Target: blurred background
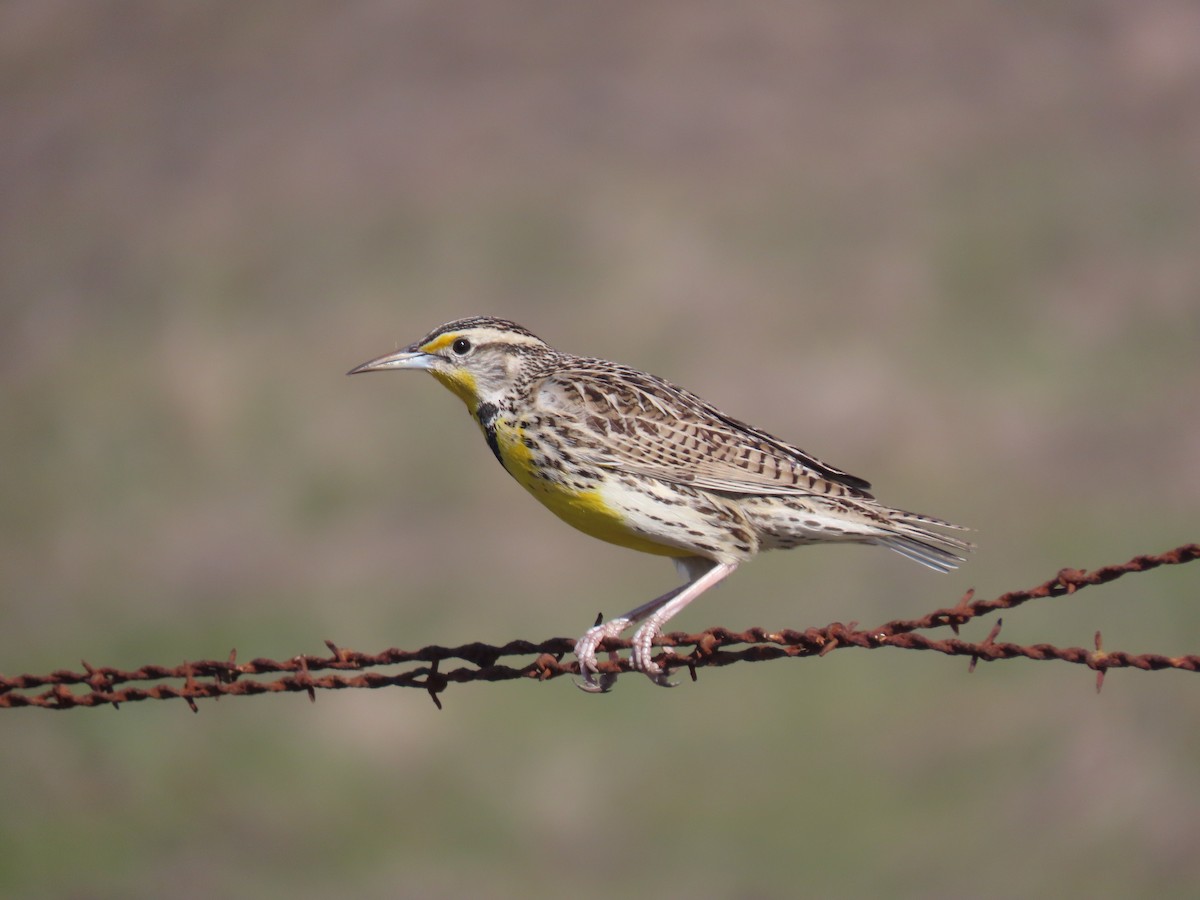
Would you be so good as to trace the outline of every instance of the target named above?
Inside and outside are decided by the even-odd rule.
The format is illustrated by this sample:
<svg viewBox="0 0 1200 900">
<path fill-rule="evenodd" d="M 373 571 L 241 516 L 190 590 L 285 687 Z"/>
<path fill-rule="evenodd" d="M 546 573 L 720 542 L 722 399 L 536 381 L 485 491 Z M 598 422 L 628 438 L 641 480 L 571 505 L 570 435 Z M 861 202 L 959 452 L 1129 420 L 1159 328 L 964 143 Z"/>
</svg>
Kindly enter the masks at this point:
<svg viewBox="0 0 1200 900">
<path fill-rule="evenodd" d="M 971 585 L 984 597 L 1200 538 L 1200 8 L 1186 0 L 1021 3 L 553 3 L 71 2 L 12 0 L 0 6 L 0 607 L 3 674 L 218 658 L 324 653 L 323 638 L 359 650 L 578 635 L 601 610 L 613 616 L 676 583 L 665 562 L 601 544 L 565 528 L 501 473 L 457 399 L 420 375 L 345 379 L 344 371 L 464 314 L 506 315 L 568 351 L 611 358 L 661 374 L 874 484 L 882 501 L 972 525 L 980 550 L 961 572 L 939 577 L 880 549 L 832 547 L 764 556 L 679 617 L 678 629 L 869 625 L 951 604 Z M 1097 697 L 1091 671 L 1061 664 L 996 663 L 967 676 L 965 660 L 883 650 L 712 670 L 670 692 L 627 677 L 609 697 L 584 696 L 567 680 L 451 687 L 441 713 L 417 690 L 281 696 L 87 710 L 0 712 L 0 893 L 31 897 L 278 896 L 432 897 L 689 893 L 692 897 L 1194 895 L 1199 887 L 1200 707 L 1194 675 L 1114 671 Z M 1088 646 L 1099 628 L 1109 650 L 1200 652 L 1196 567 L 1159 571 L 1009 613 L 1002 639 Z"/>
</svg>

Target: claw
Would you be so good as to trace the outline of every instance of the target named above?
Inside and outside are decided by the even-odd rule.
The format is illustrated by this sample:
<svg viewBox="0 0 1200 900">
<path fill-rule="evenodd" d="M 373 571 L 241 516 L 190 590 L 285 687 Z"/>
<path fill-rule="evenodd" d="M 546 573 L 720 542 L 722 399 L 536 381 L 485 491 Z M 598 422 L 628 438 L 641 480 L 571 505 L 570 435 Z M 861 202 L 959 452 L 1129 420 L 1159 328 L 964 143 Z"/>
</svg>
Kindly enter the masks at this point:
<svg viewBox="0 0 1200 900">
<path fill-rule="evenodd" d="M 651 660 L 647 660 L 645 667 L 639 667 L 639 671 L 646 675 L 655 685 L 662 687 L 670 688 L 678 686 L 679 682 L 670 680 L 669 675 L 661 666 Z"/>
<path fill-rule="evenodd" d="M 593 654 L 586 658 L 580 657 L 579 662 L 580 672 L 583 678 L 582 682 L 578 680 L 575 683 L 578 688 L 589 693 L 608 693 L 616 682 L 617 676 L 611 673 L 600 673 Z M 608 655 L 610 660 L 617 660 L 617 654 L 611 651 Z M 593 676 L 600 675 L 598 680 Z"/>
<path fill-rule="evenodd" d="M 607 675 L 603 675 L 598 682 L 589 676 L 585 677 L 584 681 L 576 680 L 575 683 L 576 687 L 585 692 L 597 694 L 609 692 L 616 680 L 615 676 Z"/>
</svg>

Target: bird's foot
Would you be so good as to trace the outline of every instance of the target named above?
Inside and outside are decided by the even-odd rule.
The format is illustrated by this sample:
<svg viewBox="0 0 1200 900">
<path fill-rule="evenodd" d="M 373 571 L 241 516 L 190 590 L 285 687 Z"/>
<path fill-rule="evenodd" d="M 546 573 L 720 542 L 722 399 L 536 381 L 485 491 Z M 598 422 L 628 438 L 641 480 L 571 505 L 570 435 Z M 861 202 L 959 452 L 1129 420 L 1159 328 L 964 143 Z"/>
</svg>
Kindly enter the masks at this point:
<svg viewBox="0 0 1200 900">
<path fill-rule="evenodd" d="M 608 692 L 615 683 L 617 677 L 616 673 L 600 673 L 596 659 L 596 652 L 600 644 L 607 638 L 617 638 L 631 623 L 631 619 L 620 617 L 597 625 L 589 629 L 577 642 L 574 648 L 583 680 L 576 682 L 577 687 L 587 692 L 596 693 Z M 611 662 L 619 657 L 615 651 L 609 651 L 608 656 Z"/>
<path fill-rule="evenodd" d="M 653 616 L 636 631 L 632 640 L 631 661 L 635 669 L 649 677 L 652 682 L 662 687 L 675 687 L 679 683 L 671 680 L 660 665 L 652 659 L 652 642 L 661 635 L 662 623 Z M 674 656 L 674 648 L 664 646 L 664 652 L 668 655 Z"/>
</svg>

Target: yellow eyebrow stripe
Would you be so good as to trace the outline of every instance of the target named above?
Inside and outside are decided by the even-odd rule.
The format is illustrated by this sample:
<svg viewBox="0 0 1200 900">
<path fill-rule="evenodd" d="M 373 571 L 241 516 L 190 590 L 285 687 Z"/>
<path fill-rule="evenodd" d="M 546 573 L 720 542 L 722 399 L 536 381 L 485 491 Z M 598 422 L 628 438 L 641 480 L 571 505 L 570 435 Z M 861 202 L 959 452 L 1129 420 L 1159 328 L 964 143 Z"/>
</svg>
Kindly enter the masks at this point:
<svg viewBox="0 0 1200 900">
<path fill-rule="evenodd" d="M 448 333 L 440 335 L 420 348 L 423 352 L 430 353 L 434 353 L 452 343 L 459 335 L 456 333 Z"/>
</svg>

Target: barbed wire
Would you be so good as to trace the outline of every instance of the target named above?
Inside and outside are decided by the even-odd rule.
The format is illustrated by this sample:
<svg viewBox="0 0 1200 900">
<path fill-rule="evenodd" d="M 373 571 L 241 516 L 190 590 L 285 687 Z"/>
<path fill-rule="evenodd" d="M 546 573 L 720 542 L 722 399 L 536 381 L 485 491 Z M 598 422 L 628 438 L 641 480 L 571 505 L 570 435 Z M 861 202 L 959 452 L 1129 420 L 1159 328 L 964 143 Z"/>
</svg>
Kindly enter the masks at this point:
<svg viewBox="0 0 1200 900">
<path fill-rule="evenodd" d="M 422 688 L 441 709 L 440 695 L 452 683 L 522 679 L 548 680 L 565 675 L 578 675 L 578 663 L 562 661 L 573 650 L 573 640 L 559 637 L 536 643 L 519 639 L 500 646 L 477 642 L 454 647 L 431 645 L 412 652 L 393 648 L 374 654 L 359 653 L 326 640 L 331 656 L 299 655 L 286 660 L 257 659 L 238 663 L 236 649 L 224 660 L 189 661 L 174 667 L 148 665 L 132 670 L 93 666 L 83 661 L 84 672 L 61 669 L 45 675 L 0 676 L 0 708 L 39 708 L 59 710 L 120 704 L 146 700 L 183 699 L 195 713 L 198 699 L 304 691 L 315 702 L 317 690 L 399 687 Z M 1165 565 L 1177 565 L 1200 559 L 1200 544 L 1191 544 L 1088 571 L 1066 568 L 1036 587 L 1008 592 L 991 600 L 975 600 L 972 589 L 955 606 L 938 609 L 918 619 L 890 621 L 876 628 L 860 629 L 857 622 L 800 630 L 767 631 L 757 626 L 738 633 L 718 626 L 693 634 L 672 631 L 655 642 L 664 649 L 657 661 L 667 669 L 687 668 L 695 681 L 697 668 L 820 655 L 848 647 L 923 650 L 970 658 L 969 672 L 979 663 L 1009 659 L 1054 660 L 1085 666 L 1097 672 L 1096 686 L 1099 691 L 1107 671 L 1116 668 L 1200 671 L 1200 655 L 1173 656 L 1103 650 L 1101 632 L 1095 632 L 1093 649 L 1038 644 L 1026 646 L 996 641 L 1003 623 L 999 618 L 983 641 L 973 642 L 957 638 L 961 626 L 975 619 L 1037 599 L 1057 597 Z M 616 651 L 629 648 L 630 640 L 608 638 L 601 647 L 610 657 L 598 664 L 601 673 L 618 674 L 633 670 L 627 657 L 616 657 Z M 949 626 L 956 637 L 939 639 L 918 632 Z M 534 657 L 521 666 L 500 664 L 507 657 Z M 440 665 L 453 659 L 470 664 L 443 672 Z M 410 669 L 388 674 L 366 670 L 411 665 Z M 283 673 L 274 681 L 253 677 Z M 129 686 L 141 682 L 161 682 L 149 687 Z M 693 647 L 685 656 L 676 648 Z"/>
</svg>

